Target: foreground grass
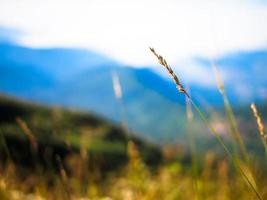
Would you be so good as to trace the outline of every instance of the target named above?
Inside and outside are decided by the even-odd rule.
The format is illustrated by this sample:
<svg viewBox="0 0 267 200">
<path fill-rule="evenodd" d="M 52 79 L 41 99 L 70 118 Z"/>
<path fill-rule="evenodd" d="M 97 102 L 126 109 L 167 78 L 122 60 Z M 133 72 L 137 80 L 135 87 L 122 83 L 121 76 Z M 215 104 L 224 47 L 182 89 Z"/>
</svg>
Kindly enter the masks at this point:
<svg viewBox="0 0 267 200">
<path fill-rule="evenodd" d="M 64 173 L 57 173 L 45 172 L 40 169 L 35 171 L 30 172 L 25 169 L 18 167 L 9 161 L 1 170 L 0 177 L 0 199 L 4 200 L 13 199 L 86 199 L 141 199 L 152 199 L 216 199 L 220 200 L 235 199 L 255 199 L 256 197 L 251 193 L 246 184 L 242 181 L 241 177 L 234 173 L 233 168 L 227 159 L 218 159 L 212 152 L 208 152 L 201 161 L 202 167 L 198 174 L 197 184 L 198 190 L 195 191 L 193 185 L 194 180 L 191 174 L 190 167 L 177 160 L 165 160 L 165 164 L 153 170 L 145 165 L 140 156 L 137 148 L 131 141 L 128 145 L 128 151 L 129 161 L 127 165 L 119 170 L 109 173 L 105 178 L 101 177 L 101 171 L 87 171 L 85 166 L 91 159 L 85 160 L 82 154 L 68 158 L 67 165 L 62 169 Z M 267 198 L 267 186 L 266 175 L 259 173 L 257 179 L 258 184 L 262 187 L 261 192 L 263 198 Z M 165 155 L 166 158 L 170 159 L 170 155 Z"/>
<path fill-rule="evenodd" d="M 199 153 L 198 149 L 194 149 L 191 160 L 186 150 L 182 150 L 180 146 L 163 147 L 164 157 L 163 162 L 156 148 L 133 137 L 126 139 L 123 131 L 100 119 L 63 110 L 52 111 L 47 108 L 21 103 L 7 99 L 2 99 L 1 107 L 10 110 L 9 115 L 1 114 L 1 148 L 0 181 L 0 200 L 41 199 L 65 200 L 74 199 L 121 199 L 146 200 L 163 199 L 171 200 L 182 199 L 216 199 L 220 200 L 235 199 L 256 199 L 256 195 L 249 190 L 247 183 L 242 180 L 242 176 L 235 170 L 230 158 L 223 154 L 209 150 Z M 252 165 L 247 165 L 243 160 L 237 160 L 251 182 L 256 185 L 263 199 L 267 199 L 267 177 L 266 164 L 261 157 L 250 157 Z"/>
</svg>

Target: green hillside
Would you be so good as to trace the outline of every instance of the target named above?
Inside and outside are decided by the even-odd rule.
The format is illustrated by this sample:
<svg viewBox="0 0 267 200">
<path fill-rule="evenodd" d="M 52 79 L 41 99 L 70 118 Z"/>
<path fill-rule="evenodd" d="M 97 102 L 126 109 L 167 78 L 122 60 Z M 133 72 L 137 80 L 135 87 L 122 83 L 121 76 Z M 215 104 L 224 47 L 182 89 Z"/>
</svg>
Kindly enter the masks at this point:
<svg viewBox="0 0 267 200">
<path fill-rule="evenodd" d="M 105 170 L 113 169 L 127 162 L 127 144 L 128 140 L 133 141 L 138 147 L 144 160 L 149 164 L 158 164 L 161 160 L 161 153 L 159 148 L 131 134 L 127 134 L 127 131 L 91 113 L 84 113 L 76 111 L 64 109 L 57 107 L 46 107 L 26 102 L 15 100 L 4 96 L 0 96 L 0 111 L 1 151 L 1 160 L 5 161 L 10 155 L 10 159 L 19 164 L 23 165 L 32 166 L 36 159 L 45 169 L 50 165 L 56 165 L 56 157 L 60 156 L 62 160 L 73 154 L 79 154 L 82 150 L 87 152 L 88 156 L 98 168 Z"/>
</svg>

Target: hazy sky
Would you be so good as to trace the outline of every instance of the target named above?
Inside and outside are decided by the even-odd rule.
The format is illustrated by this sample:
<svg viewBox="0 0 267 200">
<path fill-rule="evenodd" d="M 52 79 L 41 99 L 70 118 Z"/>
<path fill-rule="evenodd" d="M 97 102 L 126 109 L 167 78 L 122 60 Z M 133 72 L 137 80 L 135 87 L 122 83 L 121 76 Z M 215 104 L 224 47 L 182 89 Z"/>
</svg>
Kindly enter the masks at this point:
<svg viewBox="0 0 267 200">
<path fill-rule="evenodd" d="M 0 0 L 0 26 L 15 28 L 24 32 L 21 42 L 27 45 L 40 47 L 49 46 L 85 47 L 105 54 L 127 64 L 140 65 L 155 64 L 154 58 L 149 55 L 148 47 L 153 46 L 167 58 L 171 63 L 175 63 L 182 59 L 193 56 L 209 56 L 239 50 L 250 50 L 267 47 L 267 5 L 260 1 L 242 1 L 192 0 L 182 1 L 166 0 L 162 1 L 152 0 L 135 0 L 131 1 L 123 0 L 102 0 L 61 0 Z"/>
</svg>

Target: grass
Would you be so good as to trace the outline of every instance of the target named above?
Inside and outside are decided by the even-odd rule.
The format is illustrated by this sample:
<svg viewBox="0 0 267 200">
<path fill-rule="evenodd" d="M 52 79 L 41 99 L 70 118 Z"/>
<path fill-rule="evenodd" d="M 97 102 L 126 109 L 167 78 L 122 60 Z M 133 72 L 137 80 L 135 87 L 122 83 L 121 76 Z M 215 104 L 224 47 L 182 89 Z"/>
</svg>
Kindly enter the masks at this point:
<svg viewBox="0 0 267 200">
<path fill-rule="evenodd" d="M 150 200 L 159 199 L 174 200 L 193 199 L 200 200 L 213 199 L 217 200 L 240 199 L 267 199 L 267 176 L 266 163 L 249 149 L 236 120 L 233 109 L 229 102 L 221 79 L 214 65 L 219 90 L 224 101 L 225 115 L 230 128 L 229 135 L 223 136 L 214 128 L 207 115 L 184 87 L 165 59 L 152 48 L 149 48 L 170 75 L 180 93 L 185 96 L 188 122 L 187 132 L 188 136 L 189 150 L 178 145 L 165 145 L 160 148 L 130 133 L 127 127 L 128 121 L 124 110 L 122 88 L 117 75 L 113 73 L 113 84 L 115 96 L 120 104 L 122 125 L 117 126 L 101 118 L 94 115 L 58 108 L 51 108 L 18 101 L 2 96 L 0 98 L 0 140 L 0 200 L 33 199 L 62 199 L 70 200 L 105 199 Z M 198 148 L 197 132 L 193 128 L 196 115 L 202 120 L 219 145 L 220 149 L 211 148 L 204 152 Z M 266 134 L 262 117 L 253 103 L 251 107 L 258 126 L 259 138 L 266 146 Z"/>
<path fill-rule="evenodd" d="M 179 80 L 176 75 L 168 64 L 167 61 L 152 48 L 150 48 L 151 52 L 156 56 L 160 64 L 165 67 L 168 72 L 176 85 L 177 88 L 179 92 L 183 93 L 188 99 L 200 117 L 206 125 L 212 134 L 220 144 L 223 149 L 233 163 L 237 171 L 240 173 L 244 180 L 255 194 L 257 198 L 261 200 L 263 199 L 257 188 L 257 187 L 247 175 L 239 163 L 236 159 L 234 155 L 229 149 L 220 135 L 209 122 L 207 118 L 204 113 L 193 100 L 183 86 Z M 247 159 L 248 155 L 246 151 L 244 144 L 239 132 L 232 110 L 225 93 L 224 88 L 222 84 L 219 84 L 219 89 L 222 94 L 224 100 L 225 106 L 231 127 L 236 140 L 240 145 L 241 151 Z"/>
</svg>

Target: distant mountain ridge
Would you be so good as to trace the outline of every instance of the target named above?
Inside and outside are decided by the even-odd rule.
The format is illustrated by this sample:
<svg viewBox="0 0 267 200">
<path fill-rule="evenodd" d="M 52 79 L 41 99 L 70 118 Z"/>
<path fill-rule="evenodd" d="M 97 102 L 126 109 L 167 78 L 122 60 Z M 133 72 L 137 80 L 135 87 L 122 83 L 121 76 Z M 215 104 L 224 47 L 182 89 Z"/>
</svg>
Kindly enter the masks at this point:
<svg viewBox="0 0 267 200">
<path fill-rule="evenodd" d="M 87 68 L 91 68 L 101 66 L 110 66 L 118 65 L 117 62 L 107 57 L 97 53 L 87 50 L 83 49 L 67 48 L 49 48 L 43 49 L 31 48 L 25 47 L 10 43 L 2 42 L 0 45 L 0 54 L 1 64 L 7 64 L 17 66 L 26 65 L 33 66 L 37 69 L 42 70 L 47 73 L 51 75 L 55 75 L 59 78 L 72 75 L 76 72 L 82 70 L 86 67 Z"/>
<path fill-rule="evenodd" d="M 178 93 L 174 84 L 149 68 L 136 68 L 124 66 L 118 62 L 107 57 L 87 50 L 55 48 L 49 49 L 33 49 L 9 43 L 0 43 L 0 92 L 34 101 L 49 104 L 57 104 L 65 106 L 91 110 L 117 122 L 121 121 L 122 116 L 120 115 L 121 105 L 125 113 L 130 128 L 147 136 L 156 140 L 163 138 L 168 139 L 179 137 L 184 137 L 185 127 L 185 119 L 184 96 Z M 221 105 L 221 97 L 216 87 L 207 88 L 202 85 L 194 84 L 190 84 L 190 92 L 201 102 L 208 102 L 208 104 L 216 106 Z M 240 103 L 239 96 L 235 91 L 234 84 L 243 84 L 247 80 L 247 76 L 253 76 L 252 72 L 243 77 L 240 81 L 235 77 L 230 77 L 232 81 L 226 83 L 226 88 L 231 100 L 238 105 Z M 120 78 L 123 94 L 123 105 L 119 104 L 114 96 L 111 73 L 116 72 Z M 224 65 L 231 66 L 229 73 L 243 62 L 241 57 L 236 60 L 234 54 L 233 57 L 227 57 L 217 61 L 220 68 L 227 69 Z M 267 52 L 263 52 L 259 57 L 252 56 L 248 57 L 251 61 L 246 67 L 248 71 L 256 61 L 262 67 L 265 62 L 261 63 L 258 59 L 267 58 Z M 255 80 L 249 80 L 252 87 L 259 85 L 262 89 L 267 84 L 265 79 L 261 76 L 259 83 Z M 196 61 L 208 68 L 209 67 L 206 59 L 199 59 Z M 240 72 L 237 70 L 238 76 L 242 73 L 246 74 L 245 69 Z M 245 99 L 244 103 L 250 103 L 250 99 Z M 258 98 L 257 101 L 264 101 L 264 98 Z M 267 70 L 259 74 L 264 74 Z"/>
<path fill-rule="evenodd" d="M 225 55 L 215 59 L 215 63 L 220 72 L 224 75 L 224 81 L 225 87 L 229 97 L 233 104 L 239 105 L 240 103 L 245 105 L 250 103 L 253 101 L 257 102 L 262 103 L 266 102 L 267 98 L 267 50 L 257 50 L 253 51 L 247 51 L 237 52 Z M 209 60 L 201 58 L 197 58 L 196 62 L 210 69 L 210 73 L 212 74 L 212 72 Z M 200 89 L 200 88 L 195 91 Z"/>
</svg>

